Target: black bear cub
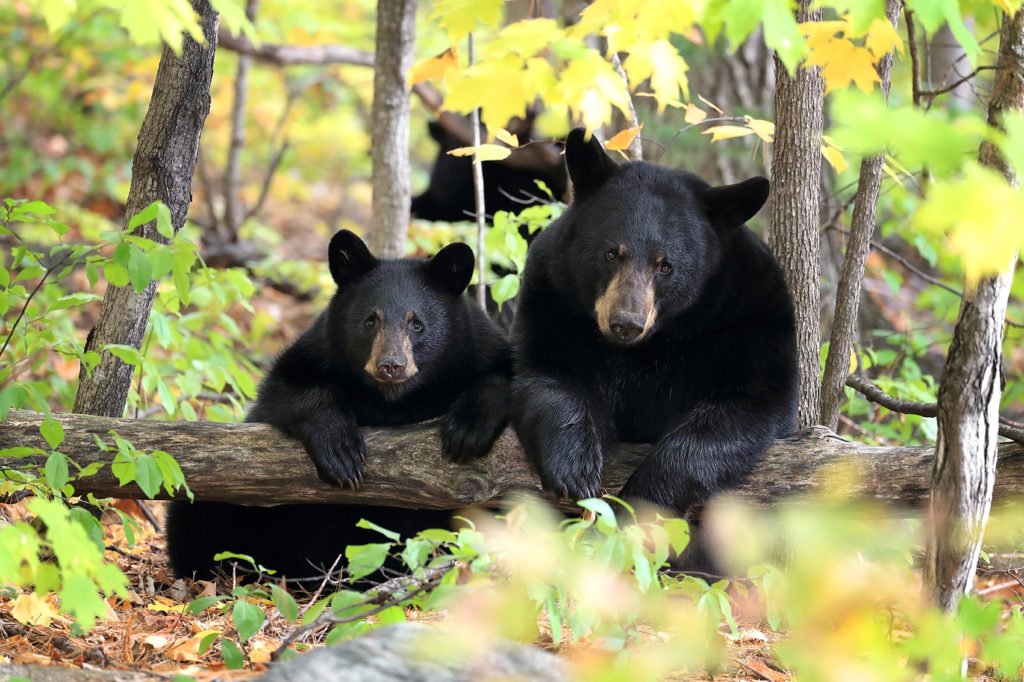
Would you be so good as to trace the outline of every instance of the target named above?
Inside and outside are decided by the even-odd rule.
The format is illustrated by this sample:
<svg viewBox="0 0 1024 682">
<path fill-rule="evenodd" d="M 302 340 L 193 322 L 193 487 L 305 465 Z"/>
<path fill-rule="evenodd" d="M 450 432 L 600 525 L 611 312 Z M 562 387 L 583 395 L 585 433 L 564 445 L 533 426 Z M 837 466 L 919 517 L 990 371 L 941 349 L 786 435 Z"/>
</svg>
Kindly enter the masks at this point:
<svg viewBox="0 0 1024 682">
<path fill-rule="evenodd" d="M 613 440 L 652 443 L 654 447 L 620 492 L 625 498 L 653 503 L 680 513 L 747 475 L 775 438 L 795 429 L 797 377 L 794 308 L 780 269 L 767 247 L 744 224 L 765 204 L 769 181 L 757 177 L 731 186 L 712 187 L 694 174 L 642 162 L 615 164 L 598 141 L 575 129 L 566 140 L 565 158 L 574 188 L 574 203 L 531 244 L 515 322 L 516 377 L 513 383 L 513 420 L 518 436 L 547 489 L 575 498 L 600 495 L 603 452 Z"/>
<path fill-rule="evenodd" d="M 328 251 L 330 271 L 339 288 L 328 306 L 307 331 L 278 358 L 265 379 L 247 421 L 271 424 L 303 443 L 323 481 L 355 488 L 361 480 L 366 447 L 359 427 L 408 424 L 443 415 L 441 426 L 443 452 L 452 460 L 463 462 L 485 455 L 507 423 L 511 360 L 508 342 L 493 322 L 463 294 L 475 266 L 472 250 L 465 244 L 450 244 L 428 260 L 407 259 L 377 260 L 356 234 L 343 229 L 332 238 Z M 168 516 L 168 550 L 175 575 L 209 578 L 215 566 L 212 555 L 224 550 L 253 556 L 258 562 L 291 578 L 315 577 L 331 566 L 347 545 L 381 541 L 380 535 L 354 527 L 361 517 L 407 536 L 427 527 L 447 527 L 450 513 L 347 505 L 287 505 L 265 508 L 213 503 L 174 502 Z"/>
</svg>

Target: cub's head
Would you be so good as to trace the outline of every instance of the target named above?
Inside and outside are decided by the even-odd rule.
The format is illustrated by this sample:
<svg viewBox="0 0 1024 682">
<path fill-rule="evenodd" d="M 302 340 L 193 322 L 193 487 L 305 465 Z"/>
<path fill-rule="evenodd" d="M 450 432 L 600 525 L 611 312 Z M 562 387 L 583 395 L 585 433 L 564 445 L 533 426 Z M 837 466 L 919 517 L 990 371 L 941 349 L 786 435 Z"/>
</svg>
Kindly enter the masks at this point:
<svg viewBox="0 0 1024 682">
<path fill-rule="evenodd" d="M 641 162 L 618 165 L 607 155 L 597 138 L 586 139 L 583 129 L 574 129 L 566 139 L 565 158 L 574 189 L 574 201 L 563 220 L 569 232 L 572 265 L 568 272 L 583 304 L 592 310 L 603 337 L 618 345 L 632 345 L 650 337 L 661 323 L 696 303 L 707 281 L 719 266 L 723 240 L 758 212 L 768 197 L 768 180 L 758 176 L 734 185 L 712 187 L 693 174 Z"/>
<path fill-rule="evenodd" d="M 336 233 L 329 244 L 329 267 L 338 289 L 328 310 L 328 337 L 346 370 L 363 375 L 364 381 L 392 400 L 407 393 L 429 376 L 450 344 L 464 341 L 450 338 L 450 320 L 473 273 L 474 257 L 471 248 L 461 243 L 449 244 L 428 260 L 410 259 L 380 260 L 373 256 L 361 238 L 346 229 Z"/>
</svg>

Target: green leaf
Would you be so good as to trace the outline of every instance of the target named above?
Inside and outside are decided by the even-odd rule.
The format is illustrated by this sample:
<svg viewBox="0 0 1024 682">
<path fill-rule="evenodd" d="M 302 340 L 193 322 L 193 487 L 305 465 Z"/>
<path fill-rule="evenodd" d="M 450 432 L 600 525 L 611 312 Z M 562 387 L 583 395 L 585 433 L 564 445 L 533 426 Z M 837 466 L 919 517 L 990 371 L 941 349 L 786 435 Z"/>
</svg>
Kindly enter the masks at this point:
<svg viewBox="0 0 1024 682">
<path fill-rule="evenodd" d="M 202 656 L 208 651 L 209 651 L 212 646 L 222 635 L 218 632 L 212 632 L 201 638 L 197 651 L 198 655 Z"/>
<path fill-rule="evenodd" d="M 394 542 L 398 542 L 402 539 L 399 533 L 386 529 L 364 518 L 356 522 L 356 527 L 375 531 L 383 535 Z"/>
<path fill-rule="evenodd" d="M 138 292 L 143 292 L 153 278 L 153 269 L 149 254 L 138 248 L 132 248 L 127 268 L 130 280 L 133 288 Z"/>
<path fill-rule="evenodd" d="M 143 363 L 143 357 L 139 350 L 131 346 L 119 344 L 109 344 L 103 348 L 124 362 L 137 368 Z"/>
<path fill-rule="evenodd" d="M 173 239 L 175 233 L 172 222 L 172 218 L 168 207 L 162 202 L 157 202 L 156 224 L 157 232 L 162 236 L 169 240 Z"/>
<path fill-rule="evenodd" d="M 353 580 L 357 580 L 379 569 L 383 564 L 387 557 L 392 545 L 388 543 L 372 543 L 361 545 L 351 545 L 345 548 L 345 555 L 348 562 L 349 577 Z"/>
<path fill-rule="evenodd" d="M 670 518 L 663 521 L 663 526 L 668 533 L 670 546 L 677 555 L 682 553 L 684 549 L 688 546 L 690 539 L 690 533 L 688 523 L 683 519 Z"/>
<path fill-rule="evenodd" d="M 377 616 L 377 620 L 381 626 L 393 625 L 405 622 L 406 620 L 405 610 L 401 607 L 396 605 L 387 608 L 381 611 Z"/>
<path fill-rule="evenodd" d="M 155 201 L 140 211 L 130 219 L 126 228 L 127 231 L 132 231 L 139 227 L 156 219 L 159 207 L 163 204 L 159 201 Z"/>
<path fill-rule="evenodd" d="M 232 621 L 239 635 L 240 641 L 244 643 L 250 639 L 260 628 L 264 621 L 264 613 L 260 608 L 244 600 L 239 600 L 235 602 L 232 612 Z"/>
<path fill-rule="evenodd" d="M 491 286 L 491 296 L 500 307 L 504 303 L 514 298 L 518 293 L 520 286 L 519 276 L 516 274 L 509 274 L 504 276 Z"/>
<path fill-rule="evenodd" d="M 67 457 L 63 454 L 58 452 L 52 452 L 48 457 L 44 469 L 44 473 L 48 485 L 56 494 L 68 482 L 69 474 L 69 469 Z"/>
<path fill-rule="evenodd" d="M 39 428 L 40 432 L 52 450 L 54 450 L 61 445 L 65 437 L 64 429 L 60 423 L 50 415 L 47 415 Z"/>
<path fill-rule="evenodd" d="M 187 608 L 188 612 L 194 615 L 198 615 L 209 608 L 223 601 L 226 597 L 219 595 L 196 598 L 189 602 Z"/>
<path fill-rule="evenodd" d="M 162 479 L 159 466 L 153 457 L 147 454 L 139 454 L 135 461 L 135 479 L 141 490 L 151 499 L 158 494 Z"/>
<path fill-rule="evenodd" d="M 297 622 L 298 614 L 298 607 L 294 598 L 286 591 L 276 584 L 271 584 L 272 599 L 275 606 L 285 620 L 291 623 Z"/>
<path fill-rule="evenodd" d="M 245 662 L 244 655 L 235 643 L 227 639 L 223 639 L 221 643 L 221 648 L 222 658 L 227 668 L 231 670 L 241 669 Z"/>
<path fill-rule="evenodd" d="M 617 528 L 617 521 L 615 513 L 610 505 L 605 500 L 596 498 L 592 498 L 577 501 L 577 505 L 594 513 L 597 517 L 596 522 L 598 526 L 606 530 L 613 530 Z"/>
</svg>

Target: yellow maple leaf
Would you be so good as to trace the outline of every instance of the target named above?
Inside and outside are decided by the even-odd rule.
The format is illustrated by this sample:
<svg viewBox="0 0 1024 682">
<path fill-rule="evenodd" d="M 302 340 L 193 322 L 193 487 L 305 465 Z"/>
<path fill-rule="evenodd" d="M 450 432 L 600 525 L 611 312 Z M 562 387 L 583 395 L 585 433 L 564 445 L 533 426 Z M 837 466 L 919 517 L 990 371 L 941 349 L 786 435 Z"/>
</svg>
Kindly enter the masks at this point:
<svg viewBox="0 0 1024 682">
<path fill-rule="evenodd" d="M 436 0 L 432 4 L 429 18 L 438 22 L 448 33 L 452 44 L 456 44 L 465 38 L 467 34 L 475 29 L 478 24 L 495 27 L 500 23 L 504 0 Z"/>
<path fill-rule="evenodd" d="M 619 132 L 611 138 L 605 144 L 605 149 L 615 151 L 622 151 L 628 149 L 643 127 L 643 124 L 625 129 Z"/>
<path fill-rule="evenodd" d="M 493 131 L 493 136 L 497 139 L 510 147 L 515 148 L 519 147 L 519 141 L 517 136 L 503 128 L 498 128 Z"/>
<path fill-rule="evenodd" d="M 752 130 L 760 139 L 767 143 L 772 143 L 775 130 L 775 123 L 766 120 L 756 119 L 749 116 L 744 116 L 746 126 Z"/>
<path fill-rule="evenodd" d="M 59 615 L 55 608 L 42 597 L 33 592 L 21 594 L 16 598 L 10 611 L 11 616 L 24 625 L 34 625 L 47 626 Z"/>
<path fill-rule="evenodd" d="M 691 125 L 699 123 L 707 118 L 707 113 L 703 110 L 691 103 L 687 103 L 684 115 L 684 121 Z"/>
<path fill-rule="evenodd" d="M 826 94 L 837 89 L 847 87 L 851 82 L 865 92 L 871 92 L 875 83 L 880 82 L 871 52 L 867 48 L 855 45 L 851 40 L 844 38 L 832 38 L 813 47 L 806 61 L 808 66 L 821 66 Z"/>
<path fill-rule="evenodd" d="M 523 60 L 513 54 L 504 58 L 482 62 L 458 72 L 450 72 L 446 80 L 449 90 L 444 102 L 444 108 L 455 113 L 470 114 L 475 107 L 482 107 L 481 118 L 488 129 L 504 127 L 511 118 L 523 115 L 528 104 L 532 102 L 533 96 L 529 85 L 523 77 Z"/>
<path fill-rule="evenodd" d="M 902 40 L 893 25 L 887 19 L 877 18 L 873 21 L 866 34 L 865 45 L 877 61 L 894 49 L 902 56 L 904 48 Z"/>
<path fill-rule="evenodd" d="M 678 100 L 680 91 L 685 96 L 688 92 L 687 65 L 674 46 L 667 40 L 659 40 L 635 48 L 623 63 L 623 68 L 626 72 L 634 88 L 645 81 L 649 80 L 660 112 L 664 111 L 667 104 Z"/>
<path fill-rule="evenodd" d="M 822 155 L 833 169 L 838 173 L 846 169 L 848 166 L 840 150 L 833 146 L 822 145 L 820 149 Z"/>
<path fill-rule="evenodd" d="M 421 61 L 412 68 L 409 73 L 410 86 L 432 80 L 440 80 L 447 74 L 450 69 L 458 69 L 458 51 L 454 46 L 439 54 Z"/>
<path fill-rule="evenodd" d="M 935 184 L 913 217 L 913 225 L 924 232 L 945 234 L 949 248 L 960 257 L 968 287 L 973 287 L 983 277 L 1007 271 L 1017 250 L 1024 247 L 1024 231 L 1018 217 L 1024 214 L 1024 195 L 1008 185 L 1000 173 L 974 163 L 966 168 L 963 176 L 947 183 Z"/>
<path fill-rule="evenodd" d="M 595 51 L 584 54 L 569 62 L 558 80 L 553 99 L 572 108 L 581 119 L 585 128 L 593 130 L 611 120 L 612 106 L 616 107 L 626 116 L 630 116 L 630 100 L 626 84 L 619 74 L 603 56 Z"/>
<path fill-rule="evenodd" d="M 727 125 L 712 126 L 701 133 L 707 135 L 711 135 L 711 142 L 713 143 L 718 141 L 742 137 L 754 134 L 754 130 L 743 126 Z"/>
<path fill-rule="evenodd" d="M 471 146 L 453 149 L 447 152 L 450 155 L 460 157 L 473 156 L 476 151 L 476 158 L 481 161 L 493 161 L 505 159 L 511 154 L 511 149 L 500 145 L 484 143 L 475 148 Z"/>
<path fill-rule="evenodd" d="M 519 20 L 505 26 L 488 41 L 484 49 L 484 59 L 502 58 L 514 53 L 522 57 L 531 57 L 546 50 L 555 42 L 563 38 L 565 34 L 564 30 L 558 26 L 556 20 L 545 18 Z"/>
</svg>

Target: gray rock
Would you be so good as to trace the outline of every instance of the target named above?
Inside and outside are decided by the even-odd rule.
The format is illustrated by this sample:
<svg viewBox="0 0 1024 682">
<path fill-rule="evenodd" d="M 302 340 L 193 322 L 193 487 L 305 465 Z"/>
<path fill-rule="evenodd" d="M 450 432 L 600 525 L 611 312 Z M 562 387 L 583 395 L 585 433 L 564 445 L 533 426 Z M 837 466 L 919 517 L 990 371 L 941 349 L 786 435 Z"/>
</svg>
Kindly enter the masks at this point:
<svg viewBox="0 0 1024 682">
<path fill-rule="evenodd" d="M 532 646 L 506 641 L 482 655 L 471 658 L 457 658 L 434 638 L 446 636 L 447 631 L 442 628 L 406 623 L 375 630 L 368 634 L 340 644 L 323 648 L 275 665 L 258 679 L 262 682 L 483 682 L 489 680 L 511 682 L 515 680 L 549 682 L 562 682 L 570 679 L 566 665 L 555 655 Z"/>
</svg>

